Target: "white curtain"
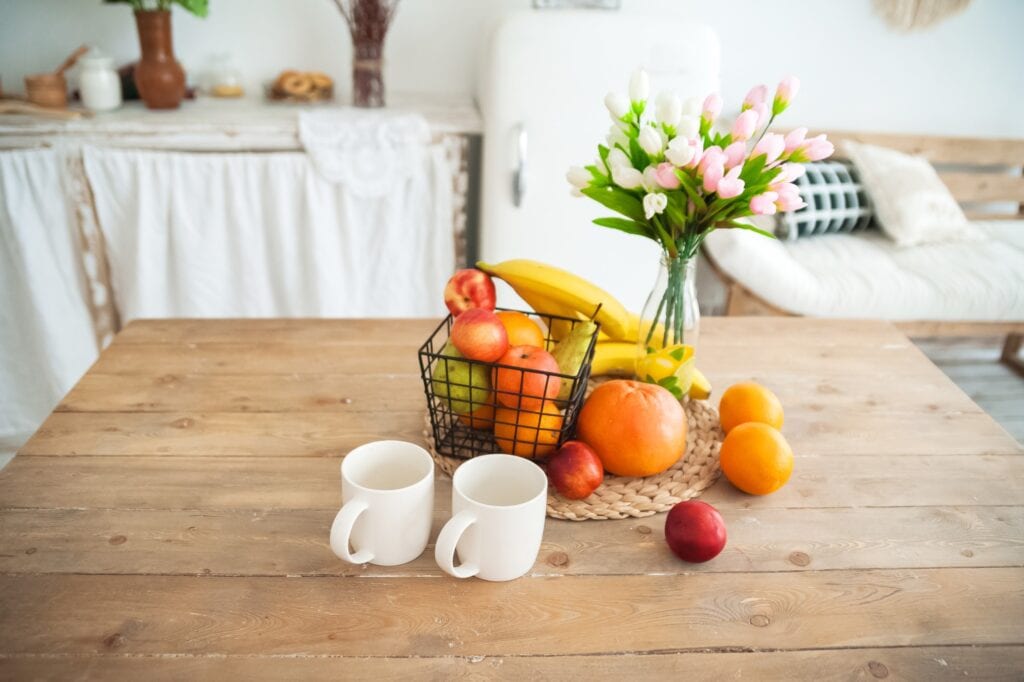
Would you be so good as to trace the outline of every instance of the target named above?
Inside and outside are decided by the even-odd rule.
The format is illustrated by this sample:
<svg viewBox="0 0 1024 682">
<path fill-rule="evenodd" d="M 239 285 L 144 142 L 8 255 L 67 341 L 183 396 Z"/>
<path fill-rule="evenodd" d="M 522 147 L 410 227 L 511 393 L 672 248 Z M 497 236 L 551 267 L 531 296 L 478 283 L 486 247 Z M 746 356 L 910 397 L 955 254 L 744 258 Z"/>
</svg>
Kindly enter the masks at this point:
<svg viewBox="0 0 1024 682">
<path fill-rule="evenodd" d="M 114 296 L 123 324 L 138 317 L 407 317 L 440 316 L 444 313 L 443 288 L 454 267 L 452 176 L 440 146 L 421 145 L 413 156 L 411 172 L 394 173 L 385 195 L 359 195 L 347 184 L 330 181 L 320 174 L 306 153 L 177 153 L 84 148 L 84 162 L 107 246 Z M 377 173 L 391 173 L 383 163 Z"/>
<path fill-rule="evenodd" d="M 78 237 L 62 179 L 62 159 L 58 151 L 47 149 L 0 152 L 0 346 L 0 466 L 19 448 L 95 359 L 98 349 L 88 301 L 88 289 L 82 267 Z"/>
</svg>

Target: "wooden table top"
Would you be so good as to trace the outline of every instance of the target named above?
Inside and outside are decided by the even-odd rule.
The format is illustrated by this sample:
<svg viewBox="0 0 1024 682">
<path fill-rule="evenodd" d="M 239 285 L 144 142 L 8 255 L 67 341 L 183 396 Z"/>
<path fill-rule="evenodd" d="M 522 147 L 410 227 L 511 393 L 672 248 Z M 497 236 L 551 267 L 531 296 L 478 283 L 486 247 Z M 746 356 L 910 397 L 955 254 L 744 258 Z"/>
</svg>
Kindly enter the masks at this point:
<svg viewBox="0 0 1024 682">
<path fill-rule="evenodd" d="M 388 437 L 422 442 L 424 401 L 415 351 L 435 321 L 137 321 L 123 331 L 0 476 L 0 677 L 317 679 L 482 676 L 584 678 L 662 676 L 824 679 L 1019 679 L 1024 659 L 1024 450 L 890 325 L 885 323 L 765 318 L 710 318 L 703 321 L 699 363 L 719 393 L 730 383 L 753 378 L 775 389 L 786 409 L 785 433 L 797 456 L 789 485 L 766 498 L 742 495 L 722 479 L 702 497 L 722 511 L 730 536 L 724 553 L 705 565 L 688 565 L 673 558 L 663 539 L 664 514 L 639 520 L 574 522 L 548 520 L 542 548 L 532 574 L 507 584 L 449 578 L 434 565 L 432 548 L 408 565 L 387 568 L 344 564 L 329 551 L 328 530 L 340 503 L 339 458 L 357 444 Z M 437 486 L 434 536 L 450 510 L 450 481 L 441 474 Z"/>
</svg>

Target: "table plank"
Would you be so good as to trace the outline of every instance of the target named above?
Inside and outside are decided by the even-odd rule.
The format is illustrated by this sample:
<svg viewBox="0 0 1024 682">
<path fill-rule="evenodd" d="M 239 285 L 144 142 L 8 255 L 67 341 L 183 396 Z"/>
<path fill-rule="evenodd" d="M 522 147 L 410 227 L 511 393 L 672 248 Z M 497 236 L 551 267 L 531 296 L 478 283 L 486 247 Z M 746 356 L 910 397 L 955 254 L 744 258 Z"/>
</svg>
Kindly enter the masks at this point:
<svg viewBox="0 0 1024 682">
<path fill-rule="evenodd" d="M 535 576 L 771 572 L 845 569 L 1024 566 L 1024 507 L 904 507 L 900 508 L 772 510 L 721 509 L 730 534 L 726 548 L 712 563 L 694 566 L 677 560 L 664 542 L 664 514 L 645 519 L 587 523 L 547 520 L 543 546 L 531 574 Z M 327 541 L 335 510 L 197 511 L 88 510 L 0 510 L 0 533 L 6 537 L 0 554 L 0 573 L 40 573 L 262 576 L 444 576 L 433 559 L 433 543 L 418 559 L 399 567 L 353 566 L 335 558 Z M 435 538 L 450 515 L 448 500 L 438 500 L 431 537 Z"/>
<path fill-rule="evenodd" d="M 85 457 L 58 457 L 19 455 L 0 474 L 0 508 L 259 509 L 331 509 L 340 506 L 340 479 L 338 458 L 101 456 Z M 1024 458 L 1017 455 L 910 455 L 906 456 L 868 455 L 853 458 L 844 456 L 801 457 L 787 486 L 769 496 L 746 496 L 721 479 L 700 498 L 720 508 L 775 508 L 1018 505 L 1024 498 Z M 446 501 L 451 480 L 438 473 L 437 500 Z"/>
<path fill-rule="evenodd" d="M 939 682 L 968 679 L 1019 681 L 1024 664 L 1024 646 L 946 646 L 936 647 L 857 648 L 798 651 L 770 651 L 661 653 L 623 656 L 617 655 L 490 657 L 361 657 L 289 655 L 285 656 L 122 656 L 114 654 L 94 655 L 0 655 L 0 676 L 16 679 L 56 678 L 66 680 L 144 679 L 150 681 L 193 679 L 243 679 L 251 681 L 293 679 L 333 682 L 339 679 L 381 682 L 415 679 L 537 679 L 568 680 L 684 678 L 690 682 L 718 682 L 723 679 L 813 679 L 819 682 L 847 682 L 853 679 L 886 679 L 894 682 L 928 680 Z"/>
<path fill-rule="evenodd" d="M 240 340 L 257 336 L 261 343 L 295 343 L 313 345 L 348 345 L 365 346 L 370 339 L 375 345 L 392 344 L 415 348 L 422 344 L 437 326 L 441 320 L 420 318 L 404 319 L 387 319 L 263 318 L 234 318 L 172 319 L 134 319 L 118 333 L 115 344 L 143 343 L 147 344 L 236 343 Z"/>
<path fill-rule="evenodd" d="M 149 576 L 0 575 L 0 645 L 7 653 L 123 653 L 323 654 L 381 656 L 496 655 L 643 652 L 711 647 L 814 648 L 925 645 L 1018 644 L 1024 641 L 1024 568 L 845 571 L 752 574 L 661 576 L 600 576 L 530 579 L 502 583 L 446 578 L 255 578 Z"/>
</svg>

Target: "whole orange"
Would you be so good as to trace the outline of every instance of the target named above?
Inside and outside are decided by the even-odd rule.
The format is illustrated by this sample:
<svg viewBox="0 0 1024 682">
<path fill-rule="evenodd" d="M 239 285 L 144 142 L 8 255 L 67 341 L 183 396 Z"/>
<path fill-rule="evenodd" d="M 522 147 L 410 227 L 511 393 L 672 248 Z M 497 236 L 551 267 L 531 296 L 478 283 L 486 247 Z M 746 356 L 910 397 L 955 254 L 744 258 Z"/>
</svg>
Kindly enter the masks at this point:
<svg viewBox="0 0 1024 682">
<path fill-rule="evenodd" d="M 781 430 L 785 416 L 781 403 L 774 393 L 767 388 L 754 382 L 742 382 L 731 386 L 723 393 L 719 408 L 721 426 L 727 434 L 735 427 L 746 422 L 760 422 Z"/>
<path fill-rule="evenodd" d="M 728 433 L 721 446 L 720 461 L 722 472 L 734 486 L 747 493 L 754 495 L 769 494 L 782 487 L 789 480 L 794 464 L 794 456 L 788 443 L 779 431 L 766 424 L 754 422 L 738 425 Z"/>
<path fill-rule="evenodd" d="M 608 472 L 623 476 L 647 476 L 667 470 L 684 454 L 686 448 L 687 422 L 683 408 L 668 390 L 658 385 L 629 380 L 613 380 L 599 385 L 585 402 L 580 412 L 577 424 L 577 436 L 595 450 Z"/>
<path fill-rule="evenodd" d="M 500 311 L 495 313 L 506 329 L 510 346 L 526 345 L 545 348 L 545 334 L 537 324 L 525 314 L 514 311 Z"/>
<path fill-rule="evenodd" d="M 555 450 L 558 442 L 563 421 L 563 417 L 554 402 L 544 401 L 539 411 L 520 410 L 504 407 L 497 407 L 494 417 L 494 429 L 495 439 L 502 452 L 530 458 L 543 457 Z"/>
<path fill-rule="evenodd" d="M 477 430 L 489 430 L 493 428 L 494 422 L 495 408 L 493 403 L 488 403 L 480 406 L 472 412 L 467 414 L 460 414 L 458 417 L 461 422 L 468 427 Z"/>
</svg>

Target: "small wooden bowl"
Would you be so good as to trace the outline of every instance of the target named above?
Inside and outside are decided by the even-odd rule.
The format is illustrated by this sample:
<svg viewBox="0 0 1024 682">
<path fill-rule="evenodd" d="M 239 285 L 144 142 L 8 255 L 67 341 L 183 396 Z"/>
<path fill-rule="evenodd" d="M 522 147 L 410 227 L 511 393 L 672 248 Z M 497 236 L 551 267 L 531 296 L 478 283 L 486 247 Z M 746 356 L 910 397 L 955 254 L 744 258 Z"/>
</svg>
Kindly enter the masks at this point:
<svg viewBox="0 0 1024 682">
<path fill-rule="evenodd" d="M 26 93 L 28 101 L 43 107 L 56 108 L 67 108 L 67 85 L 64 76 L 51 73 L 30 75 L 25 77 Z"/>
</svg>

